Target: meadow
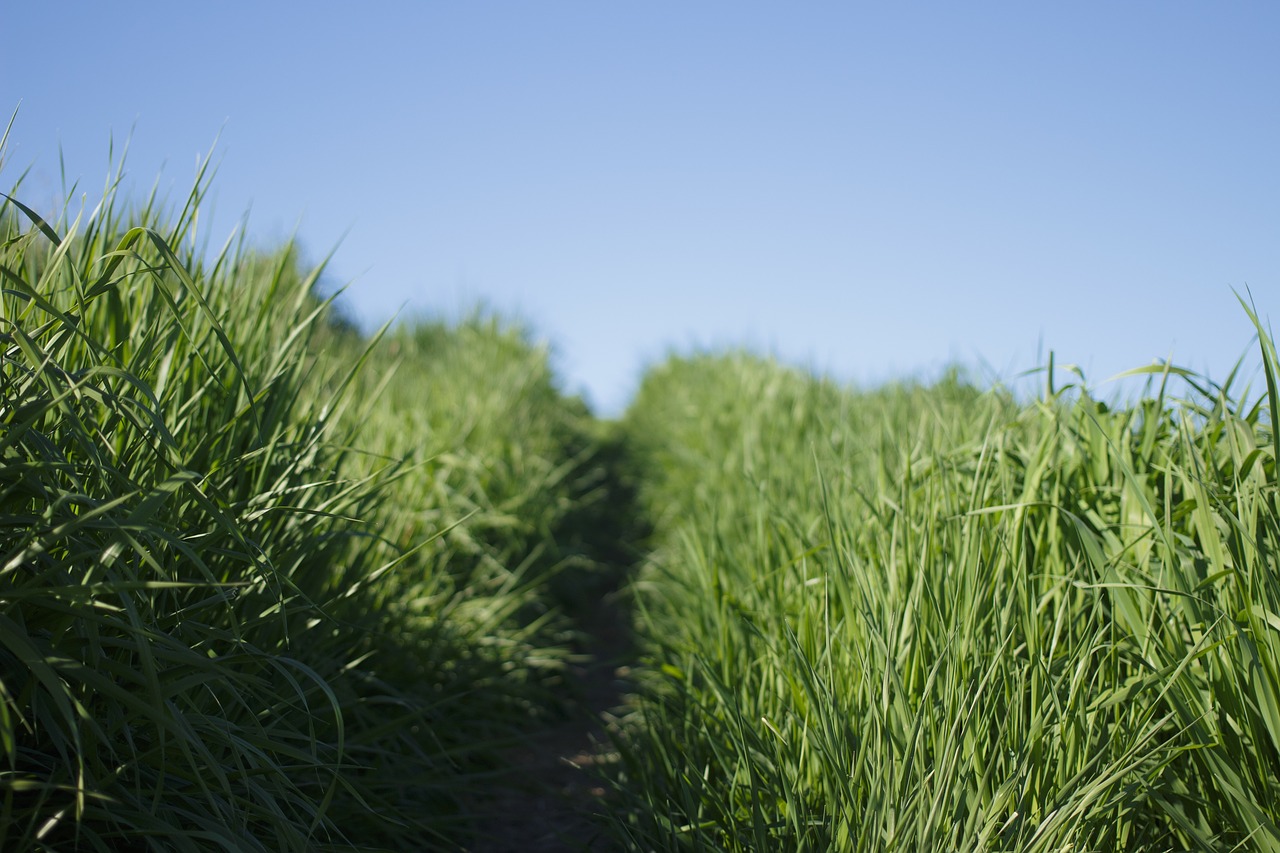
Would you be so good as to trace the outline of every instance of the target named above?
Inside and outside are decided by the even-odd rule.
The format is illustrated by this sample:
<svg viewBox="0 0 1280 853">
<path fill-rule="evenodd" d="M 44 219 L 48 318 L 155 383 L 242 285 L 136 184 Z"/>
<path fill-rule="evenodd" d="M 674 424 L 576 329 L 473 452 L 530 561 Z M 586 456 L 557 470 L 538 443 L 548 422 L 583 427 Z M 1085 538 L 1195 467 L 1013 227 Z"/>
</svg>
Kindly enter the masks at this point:
<svg viewBox="0 0 1280 853">
<path fill-rule="evenodd" d="M 291 246 L 264 254 L 239 241 L 205 254 L 191 240 L 207 180 L 179 205 L 123 205 L 110 185 L 101 206 L 72 220 L 46 221 L 10 193 L 0 214 L 1 341 L 3 580 L 0 584 L 0 791 L 0 849 L 312 850 L 449 848 L 463 843 L 501 773 L 500 752 L 572 702 L 562 675 L 574 632 L 570 613 L 607 571 L 592 551 L 610 529 L 597 429 L 582 404 L 557 392 L 545 352 L 514 324 L 480 314 L 454 326 L 412 321 L 371 338 L 358 334 L 316 291 L 320 269 L 304 274 Z"/>
<path fill-rule="evenodd" d="M 906 383 L 857 394 L 749 354 L 708 354 L 672 359 L 649 374 L 625 422 L 646 472 L 641 495 L 656 526 L 653 557 L 636 582 L 641 632 L 653 641 L 647 688 L 626 738 L 615 825 L 634 850 L 1280 850 L 1280 515 L 1276 487 L 1275 349 L 1263 333 L 1265 393 L 1251 394 L 1234 375 L 1220 386 L 1172 367 L 1153 368 L 1144 394 L 1125 406 L 1097 400 L 1078 382 L 1055 388 L 1050 369 L 1040 398 L 1026 404 L 1000 389 L 978 389 L 955 373 L 928 387 Z M 1176 400 L 1167 391 L 1176 380 L 1186 393 Z"/>
<path fill-rule="evenodd" d="M 1029 399 L 949 373 L 938 381 L 855 390 L 746 352 L 678 354 L 651 368 L 623 419 L 604 423 L 560 388 L 546 351 L 516 322 L 482 311 L 453 324 L 411 317 L 369 336 L 347 322 L 290 245 L 263 252 L 242 238 L 211 252 L 195 238 L 206 178 L 183 200 L 124 201 L 110 182 L 95 209 L 45 218 L 22 202 L 21 183 L 0 201 L 0 521 L 0 850 L 449 850 L 475 845 L 498 793 L 512 785 L 507 750 L 556 720 L 582 712 L 570 666 L 591 643 L 585 627 L 603 599 L 624 596 L 640 651 L 634 696 L 615 713 L 597 850 L 1280 850 L 1280 506 L 1277 502 L 1276 351 L 1253 309 L 1264 373 L 1211 379 L 1161 365 L 1132 400 L 1103 400 L 1048 366 L 1042 391 Z"/>
</svg>

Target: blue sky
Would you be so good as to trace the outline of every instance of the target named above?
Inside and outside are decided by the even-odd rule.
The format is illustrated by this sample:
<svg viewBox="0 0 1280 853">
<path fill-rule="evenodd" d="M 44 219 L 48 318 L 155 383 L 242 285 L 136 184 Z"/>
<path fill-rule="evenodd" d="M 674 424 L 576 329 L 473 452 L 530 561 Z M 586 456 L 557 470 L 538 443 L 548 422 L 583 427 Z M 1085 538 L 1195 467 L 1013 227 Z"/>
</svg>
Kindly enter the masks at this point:
<svg viewBox="0 0 1280 853">
<path fill-rule="evenodd" d="M 5 10 L 6 47 L 0 54 L 0 109 L 18 109 L 1 184 L 33 165 L 23 193 L 37 204 L 59 196 L 59 149 L 70 176 L 92 195 L 108 174 L 108 139 L 132 137 L 127 169 L 136 183 L 185 190 L 219 132 L 211 234 L 218 243 L 248 210 L 250 235 L 267 244 L 296 231 L 313 259 L 338 246 L 329 275 L 346 286 L 346 304 L 366 325 L 413 313 L 456 314 L 479 300 L 526 318 L 553 346 L 566 389 L 585 393 L 606 414 L 624 407 L 642 368 L 672 348 L 748 344 L 859 383 L 933 374 L 952 359 L 1008 377 L 1035 366 L 1043 348 L 1084 367 L 1093 382 L 1164 356 L 1221 379 L 1249 344 L 1251 327 L 1231 291 L 1250 288 L 1263 315 L 1280 313 L 1280 5 L 1258 2 L 993 3 L 455 2 L 397 3 L 216 3 L 15 4 Z"/>
</svg>

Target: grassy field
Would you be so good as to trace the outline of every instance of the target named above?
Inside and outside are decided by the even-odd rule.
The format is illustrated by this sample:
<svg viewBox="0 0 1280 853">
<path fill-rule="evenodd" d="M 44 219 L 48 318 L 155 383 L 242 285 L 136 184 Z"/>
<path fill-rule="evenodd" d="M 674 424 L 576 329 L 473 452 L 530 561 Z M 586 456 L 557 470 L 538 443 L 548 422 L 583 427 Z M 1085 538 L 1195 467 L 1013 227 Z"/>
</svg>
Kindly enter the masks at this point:
<svg viewBox="0 0 1280 853">
<path fill-rule="evenodd" d="M 568 665 L 601 598 L 625 581 L 644 658 L 637 695 L 622 717 L 602 827 L 617 848 L 643 850 L 1280 850 L 1280 553 L 1274 348 L 1263 333 L 1264 388 L 1164 370 L 1134 400 L 1102 402 L 1080 384 L 1046 386 L 1031 402 L 950 374 L 938 382 L 855 391 L 743 352 L 676 356 L 651 369 L 624 419 L 604 424 L 559 390 L 545 351 L 517 324 L 483 312 L 455 324 L 410 319 L 370 337 L 343 320 L 290 246 L 264 253 L 238 242 L 211 254 L 192 244 L 205 181 L 179 205 L 122 203 L 110 185 L 98 209 L 47 221 L 21 204 L 21 185 L 0 206 L 0 536 L 0 850 L 465 850 L 508 778 L 505 751 L 575 707 Z M 649 556 L 630 579 L 621 574 L 640 550 Z"/>
<path fill-rule="evenodd" d="M 951 377 L 930 387 L 904 385 L 855 394 L 751 355 L 677 357 L 649 374 L 625 422 L 647 472 L 642 495 L 657 526 L 655 555 L 637 585 L 654 664 L 626 746 L 617 827 L 636 849 L 783 850 L 1280 850 L 1280 540 L 1274 398 L 1188 376 L 1186 400 L 1167 396 L 1168 375 L 1154 375 L 1140 400 L 1110 407 L 1077 386 L 1051 387 L 1029 405 Z M 1277 364 L 1264 336 L 1269 386 Z"/>
<path fill-rule="evenodd" d="M 373 340 L 358 336 L 315 291 L 317 272 L 303 274 L 290 247 L 263 256 L 237 244 L 205 257 L 190 247 L 203 184 L 178 208 L 152 203 L 120 209 L 110 187 L 102 206 L 74 221 L 46 222 L 11 198 L 0 212 L 0 296 L 3 564 L 0 586 L 0 848 L 297 850 L 450 847 L 464 842 L 500 771 L 499 754 L 567 702 L 562 672 L 571 634 L 569 591 L 589 590 L 605 570 L 592 554 L 607 524 L 597 428 L 581 403 L 556 391 L 545 352 L 513 325 L 479 316 L 454 328 L 411 322 Z"/>
</svg>

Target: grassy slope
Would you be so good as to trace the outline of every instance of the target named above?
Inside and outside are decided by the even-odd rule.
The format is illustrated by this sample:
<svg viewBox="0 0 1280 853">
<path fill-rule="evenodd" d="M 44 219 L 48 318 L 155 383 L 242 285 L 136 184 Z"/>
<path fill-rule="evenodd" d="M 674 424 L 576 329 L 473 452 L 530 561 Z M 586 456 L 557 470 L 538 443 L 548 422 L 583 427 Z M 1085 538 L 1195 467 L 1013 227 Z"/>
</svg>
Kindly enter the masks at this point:
<svg viewBox="0 0 1280 853">
<path fill-rule="evenodd" d="M 536 582 L 573 556 L 581 573 L 594 565 L 572 549 L 574 524 L 593 489 L 592 440 L 585 410 L 555 393 L 544 355 L 502 327 L 476 322 L 454 334 L 422 326 L 370 348 L 335 324 L 287 249 L 268 258 L 232 249 L 203 266 L 182 247 L 198 206 L 198 192 L 175 217 L 150 207 L 124 215 L 111 202 L 83 222 L 31 227 L 13 202 L 3 209 L 3 264 L 0 498 L 4 534 L 0 612 L 0 834 L 4 849 L 112 849 L 149 840 L 158 849 L 294 850 L 378 846 L 401 849 L 457 843 L 471 828 L 460 807 L 472 791 L 489 786 L 497 751 L 555 705 L 559 662 L 566 647 L 552 594 Z M 388 395 L 373 393 L 394 360 L 401 363 Z"/>
<path fill-rule="evenodd" d="M 517 328 L 480 316 L 451 329 L 418 322 L 370 343 L 337 323 L 287 249 L 266 257 L 233 248 L 202 266 L 185 246 L 199 194 L 180 212 L 100 210 L 80 223 L 32 227 L 13 202 L 0 209 L 0 415 L 0 798 L 3 849 L 121 849 L 148 839 L 156 849 L 414 849 L 464 843 L 476 798 L 496 784 L 500 751 L 563 705 L 573 619 L 617 578 L 603 569 L 654 519 L 655 557 L 635 585 L 655 664 L 623 747 L 616 832 L 640 849 L 1280 849 L 1280 603 L 1274 410 L 1206 384 L 1189 402 L 1155 396 L 1115 409 L 1067 388 L 1025 407 L 957 380 L 856 394 L 747 355 L 675 358 L 653 372 L 616 432 L 558 393 L 545 357 Z"/>
<path fill-rule="evenodd" d="M 1275 849 L 1280 845 L 1280 609 L 1275 454 L 1266 412 L 1209 387 L 1189 403 L 1154 396 L 1114 411 L 1078 389 L 1062 389 L 1027 407 L 956 382 L 851 394 L 751 356 L 675 358 L 649 375 L 626 420 L 648 474 L 643 495 L 658 524 L 656 557 L 638 586 L 656 666 L 627 747 L 618 830 L 639 849 L 848 850 Z"/>
</svg>

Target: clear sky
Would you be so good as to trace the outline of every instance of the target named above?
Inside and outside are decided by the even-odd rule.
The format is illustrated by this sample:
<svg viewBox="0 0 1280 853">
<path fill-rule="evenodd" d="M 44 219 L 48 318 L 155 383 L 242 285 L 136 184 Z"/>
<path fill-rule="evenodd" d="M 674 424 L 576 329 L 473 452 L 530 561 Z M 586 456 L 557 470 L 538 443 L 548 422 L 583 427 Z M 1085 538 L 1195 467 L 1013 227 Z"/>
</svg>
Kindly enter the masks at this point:
<svg viewBox="0 0 1280 853">
<path fill-rule="evenodd" d="M 58 196 L 60 148 L 70 177 L 97 191 L 108 173 L 108 139 L 132 137 L 127 169 L 135 181 L 184 191 L 217 135 L 216 243 L 250 210 L 249 233 L 267 243 L 296 231 L 313 259 L 337 246 L 330 278 L 347 285 L 346 304 L 367 326 L 406 313 L 456 313 L 479 300 L 522 316 L 553 345 L 566 390 L 583 392 L 606 414 L 625 406 L 642 368 L 672 348 L 745 343 L 863 384 L 901 375 L 929 376 L 952 359 L 1009 377 L 1036 365 L 1041 346 L 1083 366 L 1093 382 L 1164 356 L 1221 379 L 1249 344 L 1251 329 L 1231 290 L 1250 288 L 1263 315 L 1280 316 L 1280 4 L 1272 2 L 975 3 L 733 2 L 589 2 L 27 3 L 3 2 L 0 109 L 18 111 L 0 184 L 33 165 L 24 190 L 30 202 Z"/>
</svg>

